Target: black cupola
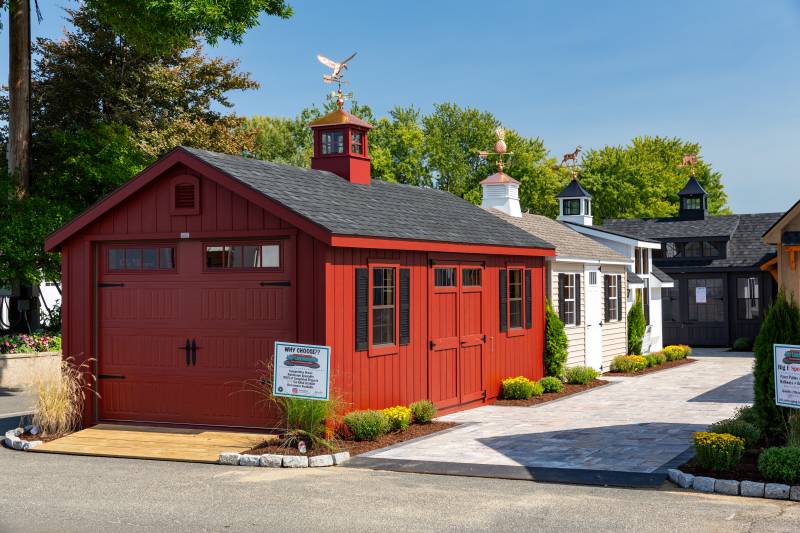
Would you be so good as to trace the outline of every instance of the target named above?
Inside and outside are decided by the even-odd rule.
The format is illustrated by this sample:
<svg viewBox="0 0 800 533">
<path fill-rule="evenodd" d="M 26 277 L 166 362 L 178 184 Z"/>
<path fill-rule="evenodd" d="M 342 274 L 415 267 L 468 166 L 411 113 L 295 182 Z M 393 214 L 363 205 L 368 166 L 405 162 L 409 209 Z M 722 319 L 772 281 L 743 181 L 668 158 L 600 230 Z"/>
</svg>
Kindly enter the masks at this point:
<svg viewBox="0 0 800 533">
<path fill-rule="evenodd" d="M 695 178 L 692 176 L 682 190 L 678 192 L 680 200 L 679 218 L 683 220 L 703 220 L 707 214 L 707 193 Z"/>
</svg>

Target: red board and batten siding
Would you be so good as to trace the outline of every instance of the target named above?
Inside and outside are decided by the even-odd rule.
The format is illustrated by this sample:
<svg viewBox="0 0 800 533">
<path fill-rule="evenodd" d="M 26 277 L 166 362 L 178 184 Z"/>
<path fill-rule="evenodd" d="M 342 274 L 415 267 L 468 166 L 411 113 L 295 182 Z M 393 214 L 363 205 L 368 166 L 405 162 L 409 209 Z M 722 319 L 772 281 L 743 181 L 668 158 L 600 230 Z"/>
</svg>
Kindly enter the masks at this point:
<svg viewBox="0 0 800 533">
<path fill-rule="evenodd" d="M 80 224 L 61 230 L 49 239 L 48 247 L 62 250 L 64 354 L 79 362 L 98 357 L 94 345 L 100 345 L 98 289 L 96 283 L 109 277 L 100 268 L 99 255 L 108 243 L 155 242 L 182 242 L 283 238 L 292 240 L 294 252 L 293 303 L 295 339 L 302 342 L 332 346 L 332 377 L 335 388 L 351 408 L 380 408 L 430 397 L 429 362 L 429 295 L 431 259 L 483 263 L 483 315 L 485 338 L 482 379 L 488 402 L 497 396 L 502 378 L 518 375 L 540 378 L 543 370 L 542 355 L 544 328 L 544 277 L 543 258 L 529 255 L 548 255 L 550 251 L 525 250 L 525 256 L 503 255 L 499 247 L 488 247 L 353 237 L 327 236 L 252 190 L 202 165 L 180 151 L 172 156 L 172 165 L 160 162 L 131 182 L 145 182 L 138 190 L 131 183 L 121 189 L 133 191 L 122 199 L 112 194 L 107 212 L 93 207 L 98 218 L 91 220 L 92 210 L 76 219 Z M 410 270 L 410 341 L 393 354 L 370 356 L 369 352 L 355 350 L 355 269 L 377 262 L 388 262 Z M 499 329 L 499 269 L 521 264 L 532 271 L 532 327 L 519 336 L 510 337 Z M 177 214 L 170 212 L 171 182 L 184 175 L 199 179 L 201 206 L 198 214 Z M 86 401 L 84 424 L 92 424 L 98 419 L 97 400 Z M 190 248 L 199 261 L 199 243 Z M 190 233 L 190 241 L 179 239 L 182 232 Z M 244 276 L 240 282 L 253 281 Z M 490 253 L 476 253 L 482 248 Z M 203 274 L 196 272 L 198 282 Z"/>
</svg>

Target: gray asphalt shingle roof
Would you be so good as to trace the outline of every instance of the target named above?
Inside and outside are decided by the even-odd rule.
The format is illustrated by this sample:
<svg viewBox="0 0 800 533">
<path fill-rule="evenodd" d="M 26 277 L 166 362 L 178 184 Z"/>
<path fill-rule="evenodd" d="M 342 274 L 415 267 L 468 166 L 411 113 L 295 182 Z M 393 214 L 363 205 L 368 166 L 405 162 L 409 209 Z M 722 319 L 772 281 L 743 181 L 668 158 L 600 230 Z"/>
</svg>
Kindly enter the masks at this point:
<svg viewBox="0 0 800 533">
<path fill-rule="evenodd" d="M 643 237 L 665 241 L 696 238 L 720 238 L 728 241 L 726 257 L 705 262 L 687 261 L 684 265 L 699 266 L 710 268 L 732 268 L 755 267 L 762 263 L 767 256 L 774 251 L 774 247 L 764 243 L 761 237 L 765 231 L 781 217 L 781 213 L 751 214 L 707 216 L 704 220 L 681 220 L 677 218 L 637 219 L 616 219 L 606 220 L 603 226 L 613 231 L 622 231 Z M 668 268 L 681 266 L 682 263 L 671 261 Z"/>
<path fill-rule="evenodd" d="M 552 245 L 494 216 L 477 206 L 444 191 L 376 180 L 372 180 L 371 185 L 354 184 L 330 172 L 303 168 L 186 147 L 181 147 L 185 151 L 296 213 L 336 235 L 376 237 L 470 244 L 476 244 L 553 249 Z"/>
<path fill-rule="evenodd" d="M 489 212 L 545 241 L 555 245 L 557 257 L 619 262 L 629 262 L 629 259 L 612 249 L 590 238 L 583 235 L 572 229 L 567 225 L 544 216 L 525 213 L 520 217 L 514 217 L 492 208 Z"/>
<path fill-rule="evenodd" d="M 644 280 L 635 273 L 631 271 L 627 271 L 627 280 L 628 284 L 631 284 L 644 285 Z"/>
<path fill-rule="evenodd" d="M 658 280 L 665 283 L 674 282 L 674 279 L 672 278 L 655 265 L 653 265 L 651 272 Z"/>
</svg>

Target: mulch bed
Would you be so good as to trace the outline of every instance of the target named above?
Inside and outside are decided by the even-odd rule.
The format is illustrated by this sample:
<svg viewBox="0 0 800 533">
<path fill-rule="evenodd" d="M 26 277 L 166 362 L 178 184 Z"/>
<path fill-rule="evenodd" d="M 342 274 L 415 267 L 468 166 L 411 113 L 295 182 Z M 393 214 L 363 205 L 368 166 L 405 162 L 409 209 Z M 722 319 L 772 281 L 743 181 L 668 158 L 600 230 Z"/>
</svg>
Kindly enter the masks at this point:
<svg viewBox="0 0 800 533">
<path fill-rule="evenodd" d="M 574 394 L 588 390 L 608 384 L 610 382 L 600 379 L 596 379 L 584 385 L 565 383 L 562 392 L 556 393 L 544 393 L 544 395 L 532 397 L 527 400 L 512 400 L 498 399 L 493 405 L 506 406 L 515 406 L 526 407 L 548 402 Z"/>
<path fill-rule="evenodd" d="M 717 471 L 701 468 L 696 462 L 694 458 L 678 468 L 683 472 L 699 476 L 713 477 L 719 479 L 729 479 L 741 481 L 745 480 L 759 482 L 782 482 L 778 480 L 767 479 L 757 468 L 757 460 L 761 450 L 748 450 L 744 454 L 740 463 L 737 467 L 729 471 Z"/>
<path fill-rule="evenodd" d="M 671 361 L 667 361 L 661 365 L 647 368 L 642 371 L 637 373 L 629 372 L 609 372 L 608 376 L 631 377 L 639 376 L 672 368 L 688 364 L 695 363 L 698 359 L 687 358 Z"/>
<path fill-rule="evenodd" d="M 37 435 L 32 435 L 28 433 L 25 433 L 21 435 L 20 434 L 19 438 L 26 441 L 39 441 L 48 442 L 54 440 L 60 437 L 52 436 L 47 436 L 43 437 L 41 434 Z"/>
<path fill-rule="evenodd" d="M 374 441 L 358 441 L 347 439 L 340 439 L 336 441 L 337 451 L 348 451 L 352 457 L 370 451 L 431 434 L 454 427 L 456 423 L 435 421 L 428 424 L 413 424 L 404 432 L 392 432 L 384 435 Z M 281 446 L 273 441 L 266 441 L 258 446 L 241 453 L 259 455 L 266 454 L 289 455 L 303 455 L 312 456 L 330 454 L 331 450 L 323 449 L 311 449 L 306 454 L 302 454 L 294 447 Z"/>
</svg>

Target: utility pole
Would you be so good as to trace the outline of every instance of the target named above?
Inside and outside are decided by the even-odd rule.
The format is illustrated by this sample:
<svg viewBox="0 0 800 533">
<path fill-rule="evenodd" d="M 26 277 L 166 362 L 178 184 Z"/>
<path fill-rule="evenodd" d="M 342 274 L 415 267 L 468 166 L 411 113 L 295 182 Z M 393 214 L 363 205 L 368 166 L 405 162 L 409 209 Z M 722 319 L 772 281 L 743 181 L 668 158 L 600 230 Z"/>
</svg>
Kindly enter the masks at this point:
<svg viewBox="0 0 800 533">
<path fill-rule="evenodd" d="M 15 185 L 14 193 L 20 198 L 27 196 L 29 191 L 31 174 L 31 33 L 30 8 L 30 0 L 9 0 L 9 108 L 8 172 Z"/>
</svg>

